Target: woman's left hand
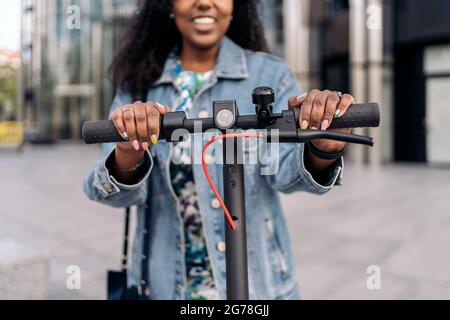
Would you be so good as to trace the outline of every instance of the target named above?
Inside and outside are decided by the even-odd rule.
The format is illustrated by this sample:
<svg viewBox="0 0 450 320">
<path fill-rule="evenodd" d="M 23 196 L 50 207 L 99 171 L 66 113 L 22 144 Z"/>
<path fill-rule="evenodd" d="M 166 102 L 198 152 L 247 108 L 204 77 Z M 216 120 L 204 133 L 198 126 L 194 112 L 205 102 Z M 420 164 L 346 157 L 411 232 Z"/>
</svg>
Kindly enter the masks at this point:
<svg viewBox="0 0 450 320">
<path fill-rule="evenodd" d="M 332 123 L 333 119 L 338 118 L 344 115 L 350 105 L 355 103 L 354 97 L 348 94 L 341 95 L 336 92 L 328 90 L 321 91 L 316 89 L 310 92 L 305 96 L 295 96 L 290 98 L 288 103 L 289 109 L 301 106 L 301 110 L 299 122 L 301 129 L 319 130 L 327 130 Z M 341 151 L 345 146 L 345 142 L 342 142 L 330 140 L 317 140 L 312 142 L 316 148 L 322 151 L 333 153 Z M 330 129 L 330 131 L 350 133 L 352 129 Z"/>
</svg>

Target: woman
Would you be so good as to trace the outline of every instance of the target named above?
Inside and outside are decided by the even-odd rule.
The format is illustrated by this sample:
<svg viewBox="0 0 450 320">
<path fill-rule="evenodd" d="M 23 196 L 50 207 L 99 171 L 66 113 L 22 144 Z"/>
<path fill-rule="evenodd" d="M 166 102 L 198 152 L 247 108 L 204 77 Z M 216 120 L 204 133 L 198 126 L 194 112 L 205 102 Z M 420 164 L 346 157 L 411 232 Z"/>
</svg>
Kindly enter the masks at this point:
<svg viewBox="0 0 450 320">
<path fill-rule="evenodd" d="M 274 88 L 276 95 L 275 111 L 302 106 L 300 124 L 302 128 L 327 130 L 334 117 L 342 116 L 353 101 L 353 97 L 329 91 L 312 90 L 308 95 L 303 95 L 292 73 L 283 61 L 268 54 L 261 23 L 258 18 L 256 1 L 210 0 L 148 0 L 141 2 L 121 49 L 112 66 L 113 78 L 118 90 L 111 109 L 111 117 L 118 131 L 128 142 L 104 145 L 104 156 L 85 179 L 85 191 L 89 198 L 115 207 L 138 206 L 137 238 L 143 231 L 142 221 L 146 210 L 151 210 L 150 277 L 152 299 L 222 299 L 226 298 L 223 212 L 204 178 L 201 166 L 182 159 L 176 164 L 170 158 L 180 146 L 158 141 L 160 116 L 169 111 L 184 111 L 191 117 L 211 117 L 211 100 L 236 99 L 241 114 L 254 114 L 250 94 L 253 88 L 264 85 Z M 323 194 L 340 182 L 342 173 L 342 159 L 326 160 L 311 153 L 311 149 L 325 153 L 340 155 L 345 143 L 322 140 L 307 148 L 302 144 L 282 144 L 276 157 L 280 165 L 277 174 L 265 176 L 258 170 L 246 170 L 246 199 L 248 228 L 249 291 L 251 299 L 298 299 L 299 293 L 287 229 L 276 192 L 306 191 Z M 131 286 L 139 282 L 139 256 L 141 252 L 141 241 L 136 238 L 133 247 L 133 261 L 128 280 Z M 210 172 L 219 189 L 221 184 L 221 166 L 210 166 Z"/>
</svg>

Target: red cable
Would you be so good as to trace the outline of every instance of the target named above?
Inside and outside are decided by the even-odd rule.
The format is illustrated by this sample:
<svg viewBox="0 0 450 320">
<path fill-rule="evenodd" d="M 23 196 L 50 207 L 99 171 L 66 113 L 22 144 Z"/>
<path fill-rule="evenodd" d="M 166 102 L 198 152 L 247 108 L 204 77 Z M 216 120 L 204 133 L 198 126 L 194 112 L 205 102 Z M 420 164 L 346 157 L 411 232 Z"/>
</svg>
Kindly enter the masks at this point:
<svg viewBox="0 0 450 320">
<path fill-rule="evenodd" d="M 209 174 L 205 158 L 207 148 L 212 144 L 217 141 L 222 139 L 235 138 L 262 138 L 262 134 L 247 134 L 225 134 L 217 136 L 208 141 L 204 147 L 202 153 L 202 165 L 204 173 L 209 184 L 212 190 L 219 202 L 224 211 L 226 217 L 232 229 L 232 230 L 236 230 L 236 226 L 229 211 L 224 202 L 213 182 Z"/>
</svg>

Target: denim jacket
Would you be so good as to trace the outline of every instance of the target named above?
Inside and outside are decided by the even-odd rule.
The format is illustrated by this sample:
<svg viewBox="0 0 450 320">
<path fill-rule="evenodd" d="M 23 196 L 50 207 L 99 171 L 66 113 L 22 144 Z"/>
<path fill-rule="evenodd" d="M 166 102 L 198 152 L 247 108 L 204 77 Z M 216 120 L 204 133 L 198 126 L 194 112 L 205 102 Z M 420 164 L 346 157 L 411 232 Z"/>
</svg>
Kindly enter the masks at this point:
<svg viewBox="0 0 450 320">
<path fill-rule="evenodd" d="M 186 285 L 183 221 L 179 213 L 177 199 L 171 186 L 169 171 L 169 164 L 172 144 L 162 141 L 150 149 L 145 156 L 146 163 L 138 183 L 131 185 L 120 184 L 109 172 L 107 162 L 113 157 L 115 144 L 103 144 L 103 155 L 85 179 L 84 188 L 86 194 L 90 199 L 114 207 L 138 206 L 137 224 L 128 279 L 129 285 L 138 284 L 140 279 L 140 256 L 142 251 L 143 217 L 147 209 L 151 211 L 150 250 L 150 287 L 153 299 L 183 299 Z M 278 192 L 287 193 L 302 191 L 323 194 L 342 181 L 343 161 L 339 160 L 332 170 L 328 182 L 324 185 L 317 183 L 304 166 L 304 144 L 279 144 L 279 152 L 270 160 L 279 162 L 279 171 L 271 175 L 262 175 L 258 164 L 245 165 L 245 195 L 247 215 L 249 295 L 251 299 L 300 299 L 299 287 L 295 278 L 295 265 L 286 224 L 280 204 Z M 272 87 L 277 95 L 273 111 L 278 112 L 287 108 L 289 97 L 302 94 L 295 77 L 284 61 L 268 54 L 243 49 L 226 37 L 222 41 L 217 61 L 211 80 L 196 95 L 189 116 L 194 118 L 212 116 L 212 100 L 236 100 L 240 114 L 254 114 L 255 110 L 251 100 L 251 90 L 262 85 Z M 224 214 L 206 180 L 200 164 L 194 164 L 193 168 L 206 242 L 215 284 L 221 298 L 226 299 L 226 281 L 224 235 Z M 179 94 L 174 83 L 172 71 L 176 64 L 175 56 L 168 56 L 161 78 L 148 90 L 147 101 L 154 101 L 171 107 Z M 117 91 L 111 110 L 133 102 L 128 92 L 122 88 Z M 209 170 L 215 184 L 222 195 L 222 166 L 210 165 Z M 152 184 L 152 194 L 148 192 L 149 184 Z M 301 213 L 301 204 L 297 209 Z"/>
</svg>

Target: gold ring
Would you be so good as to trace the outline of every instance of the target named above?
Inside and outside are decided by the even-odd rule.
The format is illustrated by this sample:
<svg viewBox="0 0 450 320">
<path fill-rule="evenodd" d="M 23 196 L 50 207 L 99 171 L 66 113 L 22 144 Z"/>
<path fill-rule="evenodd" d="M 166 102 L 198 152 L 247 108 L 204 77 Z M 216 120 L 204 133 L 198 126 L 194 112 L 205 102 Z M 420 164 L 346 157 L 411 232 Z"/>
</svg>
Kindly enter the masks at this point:
<svg viewBox="0 0 450 320">
<path fill-rule="evenodd" d="M 124 113 L 129 111 L 133 111 L 133 109 L 131 108 L 127 108 L 122 111 Z"/>
</svg>

